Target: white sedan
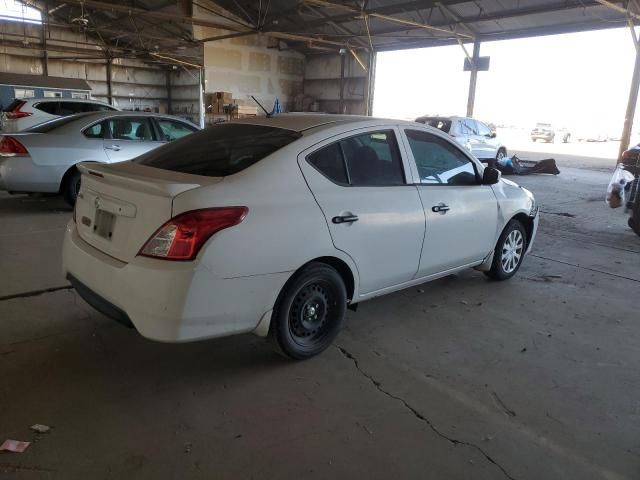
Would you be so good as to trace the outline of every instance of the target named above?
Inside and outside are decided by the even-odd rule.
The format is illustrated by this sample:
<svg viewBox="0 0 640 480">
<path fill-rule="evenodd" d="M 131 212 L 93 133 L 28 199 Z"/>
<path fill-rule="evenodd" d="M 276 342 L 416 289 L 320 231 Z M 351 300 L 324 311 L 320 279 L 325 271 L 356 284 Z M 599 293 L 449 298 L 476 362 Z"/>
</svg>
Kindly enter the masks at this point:
<svg viewBox="0 0 640 480">
<path fill-rule="evenodd" d="M 199 130 L 197 126 L 185 120 L 167 115 L 138 112 L 105 111 L 68 116 L 48 121 L 19 132 L 0 135 L 0 189 L 15 193 L 61 193 L 69 204 L 74 205 L 79 188 L 80 174 L 75 165 L 83 161 L 111 163 L 129 160 L 171 141 Z"/>
<path fill-rule="evenodd" d="M 477 268 L 493 279 L 504 280 L 515 274 L 532 245 L 538 225 L 538 210 L 532 194 L 483 165 L 442 131 L 416 123 L 347 116 L 288 114 L 218 125 L 194 134 L 128 162 L 110 165 L 81 164 L 82 181 L 73 220 L 67 226 L 63 252 L 64 272 L 79 294 L 99 311 L 138 330 L 145 337 L 164 342 L 180 342 L 249 332 L 272 337 L 286 355 L 298 359 L 314 356 L 328 347 L 338 332 L 347 307 L 354 308 L 360 302 L 470 268 Z"/>
</svg>

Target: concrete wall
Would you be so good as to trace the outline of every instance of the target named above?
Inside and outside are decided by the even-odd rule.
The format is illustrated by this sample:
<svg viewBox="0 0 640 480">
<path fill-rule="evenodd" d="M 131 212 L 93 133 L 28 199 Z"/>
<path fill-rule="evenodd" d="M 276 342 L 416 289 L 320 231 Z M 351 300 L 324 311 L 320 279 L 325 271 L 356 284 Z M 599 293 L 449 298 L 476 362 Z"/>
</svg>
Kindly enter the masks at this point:
<svg viewBox="0 0 640 480">
<path fill-rule="evenodd" d="M 328 113 L 339 113 L 363 115 L 367 113 L 368 91 L 368 72 L 364 70 L 350 53 L 345 54 L 344 91 L 344 109 L 340 112 L 340 91 L 341 55 L 335 54 L 312 55 L 307 57 L 304 79 L 304 95 L 313 98 L 318 102 L 319 110 Z M 369 62 L 368 54 L 358 52 L 359 56 L 366 66 Z"/>
<path fill-rule="evenodd" d="M 303 94 L 303 82 L 305 63 L 305 56 L 287 48 L 286 43 L 259 35 L 253 35 L 204 43 L 205 86 L 206 92 L 224 91 L 233 93 L 233 97 L 251 105 L 255 105 L 250 98 L 252 94 L 268 109 L 272 109 L 276 96 L 287 110 L 294 110 L 295 97 Z M 226 30 L 193 26 L 194 36 L 200 39 L 232 33 Z M 207 19 L 207 12 L 196 8 L 193 15 Z"/>
</svg>

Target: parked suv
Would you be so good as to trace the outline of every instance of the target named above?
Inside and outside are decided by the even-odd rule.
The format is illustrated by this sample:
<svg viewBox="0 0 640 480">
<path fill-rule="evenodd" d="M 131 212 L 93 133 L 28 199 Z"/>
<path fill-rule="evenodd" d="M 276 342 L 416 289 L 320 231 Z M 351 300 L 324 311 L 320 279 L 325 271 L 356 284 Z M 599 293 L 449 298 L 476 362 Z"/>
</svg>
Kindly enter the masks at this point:
<svg viewBox="0 0 640 480">
<path fill-rule="evenodd" d="M 556 129 L 555 127 L 550 124 L 546 123 L 537 123 L 534 128 L 531 132 L 531 139 L 534 143 L 537 139 L 543 140 L 548 143 L 553 143 L 557 135 L 561 139 L 563 143 L 568 143 L 570 139 L 571 135 L 569 131 L 565 128 Z"/>
<path fill-rule="evenodd" d="M 441 130 L 455 138 L 457 142 L 465 147 L 479 160 L 492 162 L 504 158 L 507 154 L 506 146 L 498 139 L 495 131 L 490 128 L 487 124 L 471 118 L 465 117 L 448 117 L 424 116 L 416 119 L 416 122 L 425 124 Z"/>
<path fill-rule="evenodd" d="M 5 110 L 2 115 L 1 126 L 3 132 L 18 132 L 40 123 L 60 117 L 81 113 L 100 111 L 118 111 L 119 109 L 100 101 L 83 99 L 53 98 L 32 98 L 28 99 L 15 99 Z"/>
</svg>

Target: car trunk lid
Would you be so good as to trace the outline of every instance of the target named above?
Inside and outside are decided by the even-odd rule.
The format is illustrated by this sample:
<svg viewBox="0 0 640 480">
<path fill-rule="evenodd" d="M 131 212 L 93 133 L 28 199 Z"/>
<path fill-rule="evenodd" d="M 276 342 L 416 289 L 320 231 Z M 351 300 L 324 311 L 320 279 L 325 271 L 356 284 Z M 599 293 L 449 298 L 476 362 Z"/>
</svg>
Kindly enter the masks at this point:
<svg viewBox="0 0 640 480">
<path fill-rule="evenodd" d="M 169 171 L 141 165 L 131 162 L 123 162 L 118 164 L 108 165 L 85 163 L 78 166 L 82 174 L 81 188 L 77 198 L 75 215 L 78 232 L 81 238 L 100 251 L 123 262 L 130 262 L 153 233 L 172 217 L 173 198 L 183 192 L 205 185 L 214 184 L 221 181 L 222 177 L 206 177 Z"/>
</svg>

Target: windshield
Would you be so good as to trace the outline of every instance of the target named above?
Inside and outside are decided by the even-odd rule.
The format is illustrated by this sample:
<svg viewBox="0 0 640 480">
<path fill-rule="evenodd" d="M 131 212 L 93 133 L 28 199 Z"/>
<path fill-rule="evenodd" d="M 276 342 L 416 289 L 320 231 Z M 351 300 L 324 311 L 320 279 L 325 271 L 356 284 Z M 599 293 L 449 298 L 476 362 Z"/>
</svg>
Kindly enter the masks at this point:
<svg viewBox="0 0 640 480">
<path fill-rule="evenodd" d="M 205 176 L 228 176 L 241 171 L 301 137 L 300 133 L 284 129 L 266 126 L 239 124 L 223 124 L 210 127 L 182 138 L 143 155 L 134 160 L 136 163 L 166 170 Z"/>
</svg>

